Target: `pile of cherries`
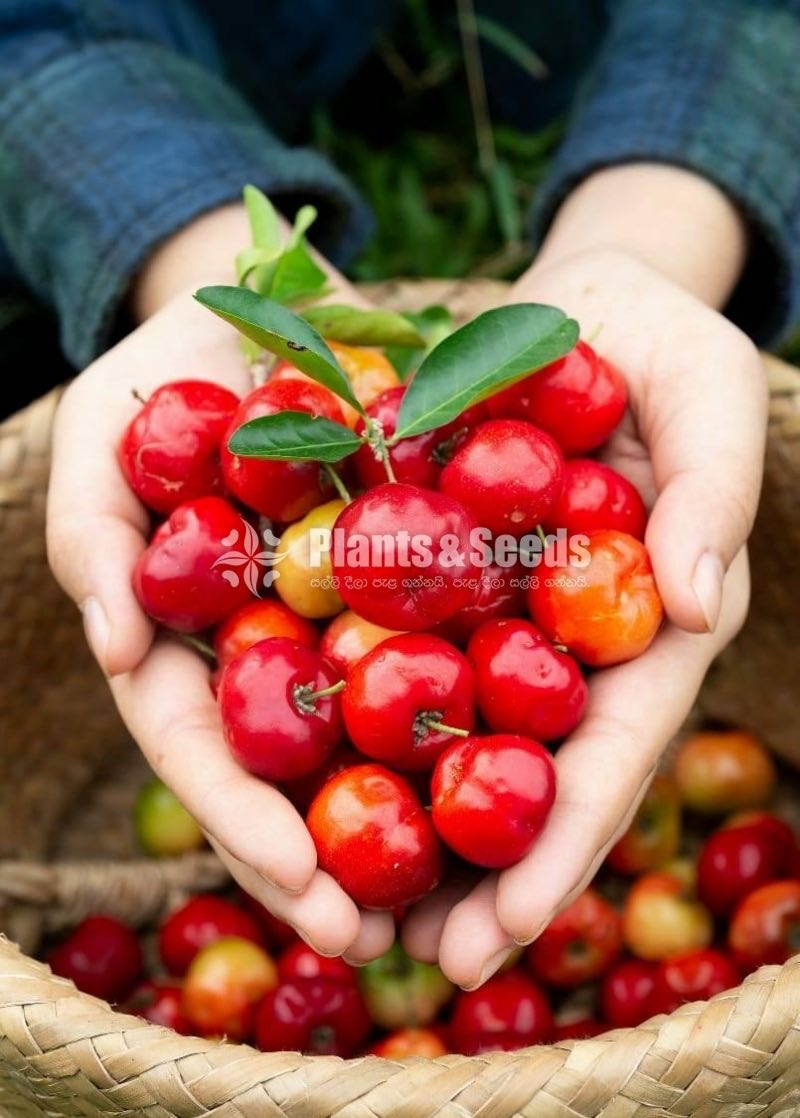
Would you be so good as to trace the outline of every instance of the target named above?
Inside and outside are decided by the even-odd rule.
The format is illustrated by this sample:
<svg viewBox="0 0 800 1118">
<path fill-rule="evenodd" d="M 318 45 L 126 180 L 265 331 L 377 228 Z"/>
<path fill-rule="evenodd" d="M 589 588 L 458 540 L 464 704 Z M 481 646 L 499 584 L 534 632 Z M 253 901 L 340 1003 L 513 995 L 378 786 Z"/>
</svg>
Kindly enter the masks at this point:
<svg viewBox="0 0 800 1118">
<path fill-rule="evenodd" d="M 133 576 L 137 598 L 150 617 L 173 631 L 207 635 L 218 661 L 212 677 L 226 743 L 239 764 L 260 778 L 279 784 L 305 818 L 322 866 L 362 907 L 391 909 L 412 904 L 430 892 L 458 859 L 486 868 L 505 868 L 525 856 L 545 824 L 557 791 L 552 749 L 581 723 L 589 696 L 584 673 L 633 658 L 650 646 L 664 615 L 643 540 L 647 517 L 642 498 L 629 480 L 591 456 L 614 432 L 627 408 L 624 378 L 584 342 L 566 356 L 495 394 L 438 429 L 392 442 L 405 389 L 380 350 L 332 345 L 367 419 L 286 361 L 276 363 L 267 381 L 243 399 L 208 381 L 176 381 L 155 391 L 124 433 L 119 456 L 130 487 L 161 521 Z M 383 433 L 382 452 L 369 440 L 334 470 L 307 459 L 278 460 L 232 453 L 228 444 L 235 432 L 254 419 L 289 411 Z M 280 534 L 272 552 L 263 544 L 265 526 Z M 265 592 L 262 576 L 268 568 L 275 587 Z"/>
<path fill-rule="evenodd" d="M 411 1055 L 434 1057 L 451 1051 L 469 1054 L 593 1036 L 612 1028 L 633 1026 L 688 1001 L 703 1000 L 734 986 L 760 964 L 781 963 L 797 950 L 800 931 L 800 850 L 792 827 L 770 809 L 777 776 L 768 752 L 748 733 L 728 731 L 694 733 L 681 744 L 673 769 L 657 776 L 627 833 L 613 849 L 594 883 L 561 912 L 529 948 L 520 948 L 497 975 L 470 993 L 457 991 L 437 967 L 411 960 L 397 944 L 381 959 L 355 970 L 341 959 L 320 956 L 247 894 L 194 896 L 165 917 L 153 944 L 110 916 L 91 916 L 49 953 L 52 970 L 126 1010 L 181 1033 L 252 1042 L 265 1050 L 291 1050 L 348 1057 L 368 1053 L 399 1059 Z M 137 830 L 145 849 L 156 856 L 196 847 L 197 835 L 163 786 L 155 784 L 142 791 L 136 813 Z"/>
</svg>

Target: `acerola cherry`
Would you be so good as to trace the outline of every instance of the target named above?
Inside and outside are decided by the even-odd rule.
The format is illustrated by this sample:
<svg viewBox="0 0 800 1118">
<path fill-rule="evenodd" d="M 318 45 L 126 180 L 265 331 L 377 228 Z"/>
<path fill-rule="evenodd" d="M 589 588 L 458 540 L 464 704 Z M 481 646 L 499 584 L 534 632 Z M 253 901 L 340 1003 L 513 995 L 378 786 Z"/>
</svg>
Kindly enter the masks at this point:
<svg viewBox="0 0 800 1118">
<path fill-rule="evenodd" d="M 299 980 L 321 979 L 353 985 L 357 984 L 357 972 L 340 957 L 328 957 L 320 955 L 304 942 L 296 942 L 287 948 L 278 960 L 277 967 L 280 982 Z"/>
<path fill-rule="evenodd" d="M 119 459 L 128 484 L 143 503 L 157 513 L 168 514 L 184 502 L 221 493 L 223 489 L 220 454 L 223 436 L 239 404 L 239 399 L 232 391 L 211 382 L 186 380 L 169 383 L 156 389 L 124 432 L 119 449 Z"/>
<path fill-rule="evenodd" d="M 455 1049 L 466 1056 L 496 1050 L 512 1050 L 549 1041 L 554 1029 L 551 1011 L 545 994 L 533 981 L 516 970 L 491 978 L 478 989 L 460 994 L 455 1003 L 452 1021 L 452 1035 Z"/>
<path fill-rule="evenodd" d="M 638 1025 L 649 1017 L 648 1000 L 654 987 L 656 963 L 635 959 L 630 959 L 617 964 L 605 975 L 600 989 L 599 1000 L 602 1016 L 611 1025 L 618 1028 L 629 1028 Z"/>
<path fill-rule="evenodd" d="M 520 565 L 505 567 L 489 562 L 471 581 L 471 601 L 454 615 L 438 625 L 436 629 L 437 634 L 458 644 L 465 644 L 479 626 L 488 621 L 504 617 L 515 617 L 525 611 L 525 595 L 523 587 L 525 575 Z"/>
<path fill-rule="evenodd" d="M 779 850 L 769 836 L 756 825 L 723 828 L 710 836 L 703 846 L 698 859 L 698 895 L 714 915 L 720 917 L 728 916 L 747 895 L 757 888 L 781 877 L 788 871 L 789 849 Z"/>
<path fill-rule="evenodd" d="M 155 779 L 148 782 L 141 788 L 134 807 L 134 826 L 139 843 L 145 852 L 155 857 L 175 857 L 199 849 L 205 845 L 205 836 L 200 826 L 168 787 L 159 780 Z"/>
<path fill-rule="evenodd" d="M 339 593 L 349 607 L 365 619 L 401 631 L 426 629 L 447 618 L 471 600 L 470 578 L 480 576 L 480 570 L 473 565 L 472 535 L 479 528 L 473 517 L 461 504 L 447 496 L 402 483 L 389 483 L 374 488 L 352 502 L 341 514 L 334 527 L 333 571 L 339 580 Z"/>
<path fill-rule="evenodd" d="M 406 1028 L 397 1030 L 371 1046 L 369 1054 L 387 1059 L 402 1060 L 414 1056 L 430 1059 L 445 1055 L 448 1051 L 442 1038 L 434 1030 L 423 1028 Z"/>
<path fill-rule="evenodd" d="M 142 972 L 143 958 L 139 940 L 131 929 L 111 916 L 97 915 L 85 918 L 64 941 L 50 952 L 47 960 L 54 974 L 72 980 L 79 990 L 110 1002 L 121 1002 L 131 993 Z"/>
<path fill-rule="evenodd" d="M 383 392 L 400 385 L 399 376 L 391 363 L 380 350 L 372 347 L 352 346 L 328 340 L 327 344 L 348 376 L 354 395 L 366 410 Z M 280 360 L 276 363 L 270 375 L 270 381 L 291 380 L 312 381 L 309 377 L 287 361 Z M 345 401 L 339 401 L 347 427 L 355 428 L 361 419 L 359 413 Z"/>
<path fill-rule="evenodd" d="M 398 635 L 396 631 L 366 621 L 351 610 L 346 610 L 331 621 L 323 633 L 319 647 L 320 653 L 344 679 L 359 660 L 378 644 L 389 637 Z"/>
<path fill-rule="evenodd" d="M 351 982 L 344 983 L 323 978 L 297 979 L 284 981 L 267 995 L 259 1007 L 255 1030 L 257 1046 L 265 1051 L 299 1051 L 313 1055 L 353 1056 L 370 1032 L 370 1021 L 356 985 Z"/>
<path fill-rule="evenodd" d="M 622 945 L 621 919 L 615 908 L 603 897 L 592 888 L 588 888 L 556 916 L 527 950 L 525 959 L 539 981 L 562 987 L 574 987 L 597 978 L 608 970 L 620 953 Z"/>
<path fill-rule="evenodd" d="M 332 778 L 312 803 L 306 821 L 317 850 L 319 866 L 333 877 L 356 903 L 368 908 L 391 909 L 410 904 L 429 893 L 439 882 L 443 869 L 442 851 L 432 823 L 407 781 L 379 765 L 368 764 L 348 769 Z"/>
<path fill-rule="evenodd" d="M 519 734 L 546 741 L 562 738 L 572 732 L 582 720 L 588 698 L 588 689 L 578 666 L 572 657 L 555 649 L 532 623 L 521 619 L 508 618 L 484 623 L 475 631 L 468 646 L 467 656 L 474 669 L 476 701 L 484 721 L 493 731 Z"/>
<path fill-rule="evenodd" d="M 559 529 L 565 529 L 569 535 L 585 533 L 602 529 L 611 529 L 623 532 L 643 541 L 647 518 L 646 507 L 636 487 L 614 469 L 592 459 L 570 459 L 565 464 L 561 490 L 543 521 L 545 531 L 554 533 Z"/>
<path fill-rule="evenodd" d="M 298 617 L 296 613 L 282 602 L 271 599 L 250 601 L 225 620 L 216 630 L 214 636 L 214 649 L 221 668 L 258 642 L 273 637 L 286 637 L 310 648 L 316 648 L 319 641 L 319 634 L 315 626 L 305 618 Z"/>
<path fill-rule="evenodd" d="M 253 917 L 235 905 L 213 894 L 201 894 L 191 898 L 167 917 L 162 924 L 158 936 L 159 952 L 166 971 L 172 975 L 183 976 L 197 953 L 203 948 L 221 938 L 235 937 L 248 940 L 260 946 L 264 942 L 261 932 Z"/>
<path fill-rule="evenodd" d="M 606 442 L 623 417 L 627 403 L 627 392 L 624 378 L 615 368 L 602 358 L 585 342 L 580 341 L 569 354 L 486 401 L 492 416 L 514 416 L 536 424 L 555 438 L 566 456 L 573 457 L 593 451 Z"/>
<path fill-rule="evenodd" d="M 800 880 L 784 880 L 764 885 L 748 895 L 735 910 L 728 930 L 728 944 L 737 963 L 748 971 L 765 964 L 782 964 L 800 948 Z"/>
<path fill-rule="evenodd" d="M 468 732 L 474 726 L 473 674 L 468 661 L 453 645 L 431 634 L 408 633 L 388 638 L 367 653 L 351 671 L 342 700 L 342 711 L 347 732 L 354 745 L 363 753 L 392 767 L 415 771 L 429 769 L 452 739 L 451 727 Z"/>
<path fill-rule="evenodd" d="M 453 996 L 455 988 L 436 965 L 423 963 L 410 957 L 396 941 L 386 953 L 358 970 L 358 983 L 372 1022 L 379 1027 L 393 1029 L 412 1025 L 431 1025 Z"/>
<path fill-rule="evenodd" d="M 243 503 L 262 515 L 277 521 L 288 522 L 298 519 L 324 500 L 328 487 L 323 481 L 318 463 L 306 460 L 284 461 L 238 456 L 228 450 L 227 443 L 238 428 L 251 420 L 285 411 L 299 411 L 342 423 L 344 418 L 337 399 L 331 392 L 316 383 L 297 380 L 269 381 L 244 398 L 233 417 L 225 436 L 222 451 L 223 474 L 227 488 Z"/>
<path fill-rule="evenodd" d="M 608 1025 L 594 1018 L 582 1015 L 574 1020 L 555 1025 L 553 1036 L 554 1042 L 569 1040 L 579 1040 L 588 1039 L 600 1035 L 608 1030 Z"/>
<path fill-rule="evenodd" d="M 617 873 L 636 875 L 646 871 L 657 869 L 677 855 L 681 833 L 681 807 L 677 787 L 672 777 L 658 773 L 654 778 L 643 799 L 629 828 L 607 855 L 607 865 Z"/>
<path fill-rule="evenodd" d="M 275 590 L 286 605 L 302 618 L 323 619 L 342 612 L 343 602 L 332 582 L 332 572 L 329 547 L 320 545 L 321 538 L 331 530 L 335 521 L 346 506 L 344 501 L 337 499 L 315 507 L 300 520 L 289 526 L 282 535 L 276 550 L 277 560 L 274 568 L 276 573 Z"/>
<path fill-rule="evenodd" d="M 691 735 L 682 742 L 675 757 L 675 776 L 684 803 L 693 810 L 710 814 L 730 812 L 745 808 L 761 807 L 770 799 L 776 784 L 777 774 L 774 762 L 764 746 L 751 734 L 744 731 L 731 730 L 727 731 L 701 731 Z"/>
<path fill-rule="evenodd" d="M 189 968 L 183 988 L 182 1005 L 184 1012 L 195 1029 L 205 1036 L 224 1036 L 233 1041 L 243 1041 L 251 1034 L 258 1005 L 267 993 L 277 985 L 278 979 L 274 962 L 264 950 L 248 940 L 236 938 L 222 938 L 206 946 L 196 955 Z"/>
<path fill-rule="evenodd" d="M 495 419 L 482 424 L 444 468 L 439 483 L 440 490 L 459 501 L 473 513 L 480 524 L 496 534 L 506 533 L 519 536 L 532 531 L 548 512 L 561 490 L 564 465 L 563 455 L 554 439 L 545 432 L 523 421 L 511 419 Z"/>
<path fill-rule="evenodd" d="M 344 744 L 336 748 L 323 764 L 304 777 L 284 782 L 282 787 L 285 794 L 301 814 L 305 814 L 316 796 L 332 777 L 348 768 L 364 763 L 364 756 L 348 745 Z"/>
<path fill-rule="evenodd" d="M 228 502 L 218 497 L 204 497 L 181 505 L 155 532 L 148 546 L 140 556 L 133 573 L 133 587 L 139 603 L 150 617 L 171 629 L 184 632 L 196 632 L 215 625 L 251 599 L 252 595 L 245 582 L 233 569 L 224 565 L 223 558 L 243 537 L 246 522 Z"/>
<path fill-rule="evenodd" d="M 531 847 L 544 825 L 555 798 L 556 784 L 555 768 L 549 752 L 539 743 L 518 735 L 500 734 L 486 737 L 473 737 L 453 742 L 438 759 L 432 780 L 432 818 L 437 831 L 451 849 L 471 863 L 489 868 L 503 868 L 518 862 Z"/>
<path fill-rule="evenodd" d="M 623 938 L 628 949 L 642 959 L 657 960 L 707 947 L 713 938 L 713 923 L 710 912 L 695 898 L 692 884 L 681 872 L 657 872 L 643 875 L 632 886 L 626 898 L 623 913 Z"/>
<path fill-rule="evenodd" d="M 182 987 L 178 984 L 161 980 L 152 980 L 140 984 L 135 990 L 124 1007 L 124 1011 L 140 1017 L 154 1024 L 169 1028 L 182 1035 L 191 1035 L 192 1027 L 182 1008 Z"/>
<path fill-rule="evenodd" d="M 649 996 L 647 1006 L 648 1016 L 671 1013 L 685 1002 L 705 1001 L 719 993 L 737 986 L 740 981 L 739 971 L 727 955 L 715 949 L 703 949 L 662 961 L 656 968 L 653 989 Z"/>
<path fill-rule="evenodd" d="M 545 549 L 538 576 L 528 590 L 528 607 L 534 621 L 553 642 L 564 645 L 581 661 L 595 667 L 607 666 L 629 660 L 643 653 L 654 639 L 664 616 L 663 606 L 657 590 L 648 553 L 641 542 L 622 532 L 601 530 L 587 534 L 588 545 L 559 556 L 559 543 L 552 543 Z"/>
<path fill-rule="evenodd" d="M 225 668 L 219 688 L 219 701 L 225 739 L 233 756 L 248 771 L 264 779 L 277 781 L 290 780 L 306 775 L 324 763 L 342 737 L 339 677 L 317 652 L 287 638 L 270 638 L 251 647 Z"/>
</svg>

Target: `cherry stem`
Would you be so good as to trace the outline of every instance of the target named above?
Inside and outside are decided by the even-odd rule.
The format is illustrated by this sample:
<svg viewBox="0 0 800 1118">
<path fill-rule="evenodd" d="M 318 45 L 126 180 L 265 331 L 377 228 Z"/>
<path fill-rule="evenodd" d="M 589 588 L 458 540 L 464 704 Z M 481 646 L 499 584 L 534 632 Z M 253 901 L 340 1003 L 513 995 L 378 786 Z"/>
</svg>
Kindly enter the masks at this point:
<svg viewBox="0 0 800 1118">
<path fill-rule="evenodd" d="M 454 727 L 443 723 L 437 720 L 424 718 L 421 720 L 428 729 L 443 733 L 466 738 L 470 736 L 470 731 L 464 728 Z"/>
<path fill-rule="evenodd" d="M 570 651 L 566 645 L 559 643 L 553 644 L 554 650 L 558 652 L 567 654 Z"/>
<path fill-rule="evenodd" d="M 131 388 L 131 394 L 136 401 L 142 405 L 145 405 L 147 402 L 137 388 Z"/>
<path fill-rule="evenodd" d="M 582 339 L 587 345 L 591 345 L 593 343 L 604 328 L 604 323 L 600 320 L 594 327 L 590 333 L 586 338 Z"/>
<path fill-rule="evenodd" d="M 366 421 L 366 442 L 371 449 L 377 461 L 381 462 L 383 466 L 389 481 L 393 483 L 397 481 L 391 462 L 387 441 L 384 435 L 382 424 L 379 420 L 371 418 Z"/>
<path fill-rule="evenodd" d="M 206 659 L 215 664 L 217 663 L 217 658 L 213 648 L 203 640 L 192 634 L 182 634 L 181 637 L 182 642 L 196 651 Z"/>
<path fill-rule="evenodd" d="M 313 690 L 313 684 L 295 684 L 292 690 L 292 698 L 300 713 L 310 715 L 317 713 L 316 704 L 318 700 L 332 696 L 343 690 L 346 685 L 343 679 L 324 689 Z"/>
<path fill-rule="evenodd" d="M 318 699 L 332 696 L 344 690 L 346 684 L 345 680 L 340 680 L 326 688 L 313 691 L 307 693 L 306 698 L 309 701 L 314 701 Z"/>
<path fill-rule="evenodd" d="M 544 548 L 548 546 L 548 539 L 540 523 L 536 527 L 536 532 Z"/>
<path fill-rule="evenodd" d="M 344 502 L 348 504 L 352 502 L 352 497 L 337 471 L 328 463 L 322 463 L 325 472 L 339 496 Z"/>
</svg>

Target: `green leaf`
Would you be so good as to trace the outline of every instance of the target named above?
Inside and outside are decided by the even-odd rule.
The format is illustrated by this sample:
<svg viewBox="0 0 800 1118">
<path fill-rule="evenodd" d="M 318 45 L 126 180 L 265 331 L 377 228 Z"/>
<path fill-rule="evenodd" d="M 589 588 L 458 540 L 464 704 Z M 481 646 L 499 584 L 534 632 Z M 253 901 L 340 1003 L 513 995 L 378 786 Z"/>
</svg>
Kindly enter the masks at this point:
<svg viewBox="0 0 800 1118">
<path fill-rule="evenodd" d="M 311 205 L 305 205 L 297 212 L 291 233 L 286 246 L 290 248 L 294 247 L 302 241 L 307 231 L 316 220 L 318 215 L 317 209 Z"/>
<path fill-rule="evenodd" d="M 275 252 L 280 249 L 281 240 L 279 219 L 276 211 L 267 196 L 255 186 L 249 184 L 244 187 L 243 196 L 250 224 L 253 246 Z"/>
<path fill-rule="evenodd" d="M 301 239 L 298 243 L 284 251 L 276 261 L 269 290 L 261 293 L 268 294 L 270 298 L 285 305 L 292 304 L 311 297 L 323 294 L 327 287 L 327 275 L 317 264 L 311 255 L 305 241 Z"/>
<path fill-rule="evenodd" d="M 328 388 L 363 415 L 364 410 L 355 397 L 346 374 L 320 335 L 304 320 L 276 302 L 246 288 L 231 286 L 213 286 L 200 289 L 195 295 L 197 301 L 234 326 L 240 333 L 276 355 L 289 361 L 314 380 Z"/>
<path fill-rule="evenodd" d="M 440 305 L 432 305 L 417 312 L 407 312 L 405 316 L 413 325 L 423 339 L 423 348 L 411 349 L 407 347 L 390 347 L 386 349 L 386 356 L 394 366 L 400 378 L 404 381 L 418 368 L 425 356 L 429 352 L 453 331 L 453 317 L 448 308 Z"/>
<path fill-rule="evenodd" d="M 296 460 L 300 459 L 327 462 L 336 462 L 356 451 L 363 441 L 345 426 L 322 416 L 315 417 L 303 412 L 285 411 L 273 415 L 257 418 L 238 428 L 229 439 L 228 449 L 238 455 L 265 459 Z"/>
<path fill-rule="evenodd" d="M 264 248 L 252 245 L 237 254 L 235 259 L 237 280 L 240 285 L 244 285 L 252 276 L 255 281 L 256 289 L 265 294 L 272 281 L 276 263 L 281 255 L 281 250 Z"/>
<path fill-rule="evenodd" d="M 398 417 L 397 429 L 392 441 L 430 431 L 454 419 L 468 407 L 483 400 L 565 355 L 574 347 L 579 335 L 578 324 L 557 308 L 538 304 L 515 304 L 487 311 L 446 338 L 425 358 L 405 394 Z"/>
<path fill-rule="evenodd" d="M 325 338 L 346 344 L 357 345 L 417 347 L 424 346 L 425 340 L 408 317 L 390 310 L 378 309 L 366 310 L 345 305 L 332 304 L 307 308 L 301 315 Z"/>
<path fill-rule="evenodd" d="M 541 80 L 549 76 L 548 67 L 538 55 L 530 48 L 526 42 L 506 27 L 484 15 L 476 15 L 471 20 L 472 28 L 482 39 L 506 55 L 534 79 Z"/>
</svg>

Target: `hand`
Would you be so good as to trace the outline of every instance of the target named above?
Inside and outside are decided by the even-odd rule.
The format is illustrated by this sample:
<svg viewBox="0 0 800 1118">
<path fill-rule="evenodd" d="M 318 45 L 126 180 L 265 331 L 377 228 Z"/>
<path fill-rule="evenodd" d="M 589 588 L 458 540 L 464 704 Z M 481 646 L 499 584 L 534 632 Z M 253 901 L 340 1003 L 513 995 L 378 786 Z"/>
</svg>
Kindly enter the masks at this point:
<svg viewBox="0 0 800 1118">
<path fill-rule="evenodd" d="M 749 585 L 745 543 L 751 529 L 760 490 L 766 423 L 766 383 L 762 364 L 752 343 L 725 319 L 659 273 L 625 253 L 597 249 L 532 271 L 512 289 L 511 300 L 551 303 L 566 308 L 587 335 L 599 327 L 595 348 L 626 374 L 631 410 L 604 452 L 604 459 L 635 483 L 652 509 L 646 539 L 669 622 L 641 658 L 595 674 L 590 681 L 590 700 L 584 724 L 557 750 L 558 800 L 543 832 L 526 859 L 499 874 L 469 879 L 423 901 L 405 921 L 404 943 L 416 958 L 439 962 L 450 979 L 470 989 L 498 969 L 515 944 L 533 941 L 550 919 L 588 885 L 610 848 L 628 826 L 667 745 L 687 715 L 711 661 L 739 630 L 746 613 Z"/>
<path fill-rule="evenodd" d="M 147 396 L 159 385 L 178 378 L 212 379 L 243 395 L 252 386 L 234 331 L 184 294 L 174 296 L 135 331 L 76 378 L 65 393 L 57 415 L 47 519 L 48 551 L 54 574 L 83 612 L 88 640 L 108 680 L 123 719 L 156 773 L 171 787 L 205 831 L 214 848 L 239 884 L 321 951 L 363 962 L 386 951 L 395 936 L 390 914 L 361 913 L 330 877 L 317 869 L 315 847 L 298 812 L 274 787 L 249 775 L 232 760 L 223 741 L 218 710 L 209 687 L 208 669 L 196 654 L 168 634 L 154 638 L 154 627 L 139 607 L 131 587 L 131 573 L 148 537 L 149 516 L 126 485 L 115 453 L 121 434 L 139 407 L 131 392 Z M 156 286 L 172 295 L 173 282 L 150 278 L 147 300 Z M 246 244 L 246 228 L 237 239 L 228 239 L 226 244 Z"/>
</svg>

